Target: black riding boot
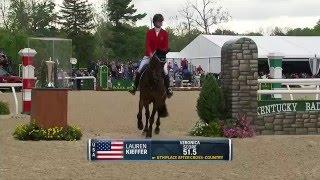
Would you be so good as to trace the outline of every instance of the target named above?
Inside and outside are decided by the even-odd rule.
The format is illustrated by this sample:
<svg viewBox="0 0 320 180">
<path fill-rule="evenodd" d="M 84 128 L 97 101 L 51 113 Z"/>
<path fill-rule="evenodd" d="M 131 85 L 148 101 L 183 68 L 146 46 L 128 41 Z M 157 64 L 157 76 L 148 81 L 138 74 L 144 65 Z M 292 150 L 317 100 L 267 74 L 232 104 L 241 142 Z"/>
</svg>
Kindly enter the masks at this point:
<svg viewBox="0 0 320 180">
<path fill-rule="evenodd" d="M 164 75 L 164 82 L 166 90 L 167 97 L 170 98 L 172 97 L 173 93 L 170 87 L 170 82 L 169 75 Z"/>
<path fill-rule="evenodd" d="M 132 94 L 135 95 L 137 89 L 139 85 L 140 78 L 141 74 L 138 72 L 137 71 L 136 76 L 134 81 L 134 85 L 132 89 L 128 91 Z"/>
</svg>

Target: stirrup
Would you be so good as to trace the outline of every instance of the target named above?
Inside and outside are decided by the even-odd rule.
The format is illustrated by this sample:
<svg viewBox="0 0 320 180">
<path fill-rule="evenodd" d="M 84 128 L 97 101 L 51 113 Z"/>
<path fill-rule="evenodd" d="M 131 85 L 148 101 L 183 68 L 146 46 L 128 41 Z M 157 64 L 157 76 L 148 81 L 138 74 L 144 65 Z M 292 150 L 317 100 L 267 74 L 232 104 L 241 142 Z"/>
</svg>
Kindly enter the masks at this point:
<svg viewBox="0 0 320 180">
<path fill-rule="evenodd" d="M 168 88 L 166 91 L 167 97 L 170 98 L 173 96 L 173 92 L 172 92 L 171 88 Z"/>
<path fill-rule="evenodd" d="M 136 93 L 136 88 L 133 87 L 133 88 L 129 90 L 129 94 L 130 93 L 133 95 L 137 94 Z"/>
</svg>

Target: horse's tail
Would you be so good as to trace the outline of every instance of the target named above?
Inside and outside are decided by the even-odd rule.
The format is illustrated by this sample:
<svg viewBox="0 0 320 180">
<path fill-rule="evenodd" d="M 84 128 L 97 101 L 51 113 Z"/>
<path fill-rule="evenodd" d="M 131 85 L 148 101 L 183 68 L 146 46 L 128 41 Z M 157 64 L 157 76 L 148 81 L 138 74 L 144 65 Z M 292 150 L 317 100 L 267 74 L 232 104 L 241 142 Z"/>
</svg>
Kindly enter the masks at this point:
<svg viewBox="0 0 320 180">
<path fill-rule="evenodd" d="M 159 107 L 158 113 L 159 117 L 164 118 L 169 116 L 169 115 L 166 104 L 164 103 L 163 105 Z"/>
</svg>

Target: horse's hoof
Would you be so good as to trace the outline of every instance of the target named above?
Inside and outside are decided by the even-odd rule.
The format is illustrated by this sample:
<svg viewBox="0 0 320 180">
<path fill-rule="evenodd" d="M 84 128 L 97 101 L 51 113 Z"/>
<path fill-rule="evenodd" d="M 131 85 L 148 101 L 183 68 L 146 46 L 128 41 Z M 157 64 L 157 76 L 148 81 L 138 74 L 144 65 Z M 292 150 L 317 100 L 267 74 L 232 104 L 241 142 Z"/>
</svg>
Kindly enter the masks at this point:
<svg viewBox="0 0 320 180">
<path fill-rule="evenodd" d="M 160 132 L 160 128 L 156 128 L 154 132 L 156 133 L 154 134 L 159 134 Z"/>
<path fill-rule="evenodd" d="M 150 133 L 149 130 L 146 134 L 146 138 L 151 138 L 152 137 L 152 133 Z"/>
<path fill-rule="evenodd" d="M 165 118 L 169 116 L 169 113 L 167 112 L 161 112 L 159 115 L 160 118 Z"/>
<path fill-rule="evenodd" d="M 143 123 L 139 121 L 138 122 L 138 129 L 141 130 L 143 129 Z"/>
</svg>

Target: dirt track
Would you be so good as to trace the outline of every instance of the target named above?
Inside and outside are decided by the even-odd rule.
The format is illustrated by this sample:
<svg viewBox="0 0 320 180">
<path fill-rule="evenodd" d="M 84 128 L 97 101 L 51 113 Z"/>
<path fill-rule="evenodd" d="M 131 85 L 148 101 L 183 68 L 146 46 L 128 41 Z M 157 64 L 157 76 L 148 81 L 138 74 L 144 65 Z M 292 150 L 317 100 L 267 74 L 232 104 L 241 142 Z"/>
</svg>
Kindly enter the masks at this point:
<svg viewBox="0 0 320 180">
<path fill-rule="evenodd" d="M 127 92 L 71 92 L 69 96 L 69 124 L 79 126 L 83 131 L 84 135 L 81 141 L 75 142 L 25 142 L 14 140 L 11 135 L 17 123 L 28 123 L 30 117 L 25 117 L 18 119 L 12 119 L 0 120 L 0 179 L 129 179 L 175 179 L 179 178 L 188 179 L 320 179 L 320 136 L 262 136 L 249 139 L 234 139 L 234 161 L 226 163 L 194 163 L 190 164 L 176 163 L 130 163 L 126 162 L 116 163 L 91 163 L 86 160 L 86 142 L 88 138 L 144 138 L 136 128 L 137 97 L 130 96 Z M 175 96 L 168 101 L 168 106 L 170 117 L 162 120 L 160 135 L 153 138 L 185 138 L 188 131 L 198 119 L 195 107 L 198 92 L 175 92 Z M 0 100 L 9 101 L 13 113 L 13 103 L 11 94 L 0 94 Z"/>
</svg>

